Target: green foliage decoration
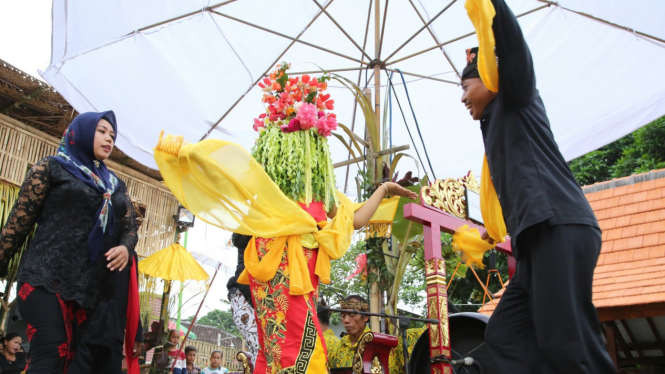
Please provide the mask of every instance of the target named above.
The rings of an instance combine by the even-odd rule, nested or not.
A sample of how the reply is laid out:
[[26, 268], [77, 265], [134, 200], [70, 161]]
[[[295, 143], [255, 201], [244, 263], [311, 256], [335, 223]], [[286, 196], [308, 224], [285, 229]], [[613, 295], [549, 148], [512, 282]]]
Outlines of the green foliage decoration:
[[326, 212], [330, 209], [332, 204], [337, 204], [335, 179], [331, 157], [327, 139], [319, 135], [315, 129], [285, 133], [280, 130], [278, 121], [277, 126], [269, 126], [261, 132], [252, 152], [253, 157], [263, 166], [265, 171], [278, 186], [283, 193], [294, 201], [308, 203], [313, 201], [324, 202]]

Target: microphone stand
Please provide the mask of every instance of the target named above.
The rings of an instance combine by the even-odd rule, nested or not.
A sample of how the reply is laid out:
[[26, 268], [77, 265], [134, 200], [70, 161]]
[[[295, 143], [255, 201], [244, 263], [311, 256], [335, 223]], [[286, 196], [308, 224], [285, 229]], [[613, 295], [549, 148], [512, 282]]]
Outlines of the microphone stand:
[[437, 319], [429, 319], [406, 316], [399, 316], [382, 313], [375, 313], [360, 311], [353, 309], [344, 309], [326, 308], [326, 310], [330, 312], [347, 313], [354, 313], [367, 316], [375, 316], [394, 319], [398, 321], [397, 325], [402, 337], [402, 345], [405, 367], [405, 374], [410, 374], [408, 349], [407, 344], [407, 328], [411, 321], [415, 321], [433, 324], [437, 324], [441, 321]]

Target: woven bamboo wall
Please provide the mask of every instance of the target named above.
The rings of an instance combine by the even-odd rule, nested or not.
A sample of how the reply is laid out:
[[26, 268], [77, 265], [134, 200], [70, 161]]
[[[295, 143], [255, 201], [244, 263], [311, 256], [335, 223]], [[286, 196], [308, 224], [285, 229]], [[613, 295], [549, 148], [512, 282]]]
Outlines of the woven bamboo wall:
[[[123, 166], [113, 163], [107, 163], [117, 176], [125, 182], [132, 197], [136, 198], [147, 206], [145, 221], [139, 229], [139, 241], [136, 248], [138, 254], [145, 257], [173, 243], [175, 231], [175, 227], [173, 217], [177, 212], [178, 203], [174, 196], [160, 183], [143, 175], [131, 175], [139, 172], [126, 170], [122, 171]], [[55, 154], [57, 147], [58, 140], [46, 134], [40, 132], [4, 115], [0, 115], [0, 180], [20, 186], [28, 169], [44, 157]]]

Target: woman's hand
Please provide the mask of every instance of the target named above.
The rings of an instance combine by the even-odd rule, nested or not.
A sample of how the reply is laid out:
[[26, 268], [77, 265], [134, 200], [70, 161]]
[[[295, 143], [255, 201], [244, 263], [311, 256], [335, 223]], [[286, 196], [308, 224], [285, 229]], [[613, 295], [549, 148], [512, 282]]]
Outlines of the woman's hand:
[[110, 249], [105, 255], [109, 264], [106, 266], [112, 271], [118, 269], [118, 271], [122, 271], [125, 267], [127, 265], [129, 256], [128, 249], [123, 245], [121, 245]]
[[[387, 190], [389, 195], [393, 196], [397, 196], [406, 197], [412, 199], [417, 199], [418, 195], [417, 193], [409, 190], [403, 187], [396, 183], [392, 182], [386, 182], [382, 184], [387, 188]], [[379, 188], [385, 188], [380, 186]]]

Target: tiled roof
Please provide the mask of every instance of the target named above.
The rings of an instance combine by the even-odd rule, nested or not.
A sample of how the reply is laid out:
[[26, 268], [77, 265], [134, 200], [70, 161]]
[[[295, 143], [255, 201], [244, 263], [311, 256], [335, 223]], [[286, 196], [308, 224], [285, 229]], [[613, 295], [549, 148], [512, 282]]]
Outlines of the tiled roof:
[[[665, 169], [587, 186], [583, 189], [596, 215], [602, 230], [603, 245], [594, 275], [593, 301], [599, 312], [601, 320], [614, 319], [615, 314], [608, 310], [615, 308], [621, 308], [636, 317], [647, 315], [638, 310], [654, 304], [665, 303]], [[483, 314], [490, 314], [495, 309], [491, 302], [483, 307]]]
[[[603, 245], [594, 276], [593, 300], [598, 309], [619, 306], [639, 305], [665, 302], [665, 170], [661, 170], [585, 187], [586, 196], [595, 212], [602, 230]], [[615, 188], [602, 188], [609, 183], [614, 183]]]

